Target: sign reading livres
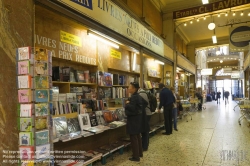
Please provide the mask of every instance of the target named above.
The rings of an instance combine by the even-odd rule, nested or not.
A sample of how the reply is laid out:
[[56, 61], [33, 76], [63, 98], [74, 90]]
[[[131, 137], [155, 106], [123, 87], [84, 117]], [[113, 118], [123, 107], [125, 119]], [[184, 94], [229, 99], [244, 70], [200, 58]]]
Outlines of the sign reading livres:
[[[164, 57], [164, 44], [162, 40], [151, 32], [145, 27], [140, 23], [134, 19], [127, 13], [118, 6], [109, 0], [56, 0], [62, 3], [77, 11], [78, 12], [83, 14], [98, 22], [107, 27], [120, 34], [154, 52]], [[92, 8], [89, 7], [92, 6]]]
[[250, 2], [250, 0], [223, 0], [216, 2], [207, 4], [205, 5], [195, 7], [181, 10], [173, 12], [173, 19], [183, 18], [206, 13], [216, 11], [225, 9], [242, 5], [249, 4]]
[[111, 57], [118, 59], [121, 59], [122, 54], [120, 54], [122, 53], [114, 49], [110, 49], [110, 53]]

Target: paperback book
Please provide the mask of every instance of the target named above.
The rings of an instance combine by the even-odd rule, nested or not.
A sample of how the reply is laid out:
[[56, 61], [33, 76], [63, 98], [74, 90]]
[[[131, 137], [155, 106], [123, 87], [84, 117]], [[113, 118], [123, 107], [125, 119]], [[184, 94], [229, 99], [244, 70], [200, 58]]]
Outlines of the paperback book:
[[49, 67], [48, 66], [48, 62], [42, 61], [35, 61], [34, 64], [34, 75], [49, 75], [48, 69]]
[[32, 104], [20, 104], [19, 103], [18, 108], [20, 112], [20, 117], [31, 117], [32, 116], [32, 112], [33, 106]]
[[36, 159], [44, 159], [50, 157], [50, 144], [48, 144], [44, 145], [36, 146]]
[[70, 118], [68, 119], [67, 120], [68, 130], [71, 138], [72, 137], [76, 137], [80, 135], [81, 133], [81, 129], [79, 123], [78, 118]]
[[84, 73], [83, 71], [76, 70], [75, 73], [76, 78], [77, 82], [85, 82]]
[[30, 61], [28, 60], [24, 61], [19, 61], [18, 64], [18, 74], [21, 75], [27, 74], [31, 74], [30, 71]]
[[39, 104], [35, 104], [35, 115], [36, 117], [41, 116], [45, 116], [49, 114], [49, 104], [47, 103], [37, 103]]
[[18, 88], [21, 89], [26, 89], [31, 88], [31, 84], [32, 86], [31, 81], [31, 76], [29, 75], [21, 75], [23, 76], [18, 76]]
[[34, 151], [34, 146], [20, 146], [19, 149], [20, 159], [23, 160], [30, 160], [34, 159], [35, 149]]
[[29, 47], [20, 47], [22, 48], [18, 48], [17, 51], [17, 59], [20, 61], [25, 60], [29, 60], [31, 57], [31, 48]]
[[35, 129], [37, 130], [41, 130], [49, 128], [48, 127], [47, 123], [48, 125], [48, 121], [47, 116], [45, 117], [39, 117], [35, 119]]
[[90, 82], [92, 83], [96, 83], [97, 81], [96, 77], [96, 73], [90, 73]]
[[49, 130], [42, 130], [44, 131], [35, 132], [36, 144], [37, 145], [43, 145], [49, 143]]
[[34, 59], [37, 61], [48, 61], [48, 50], [46, 49], [40, 48], [36, 48], [35, 50], [35, 54]]
[[95, 112], [90, 112], [89, 115], [91, 126], [91, 127], [98, 126], [97, 120]]
[[20, 131], [22, 131], [31, 132], [32, 130], [33, 123], [32, 122], [32, 118], [20, 118]]
[[90, 83], [90, 79], [89, 70], [85, 70], [87, 71], [84, 71], [84, 82], [86, 83]]
[[104, 86], [112, 86], [112, 74], [110, 73], [104, 72]]
[[35, 92], [35, 102], [49, 102], [49, 90], [40, 89], [36, 89]]
[[20, 132], [19, 135], [19, 145], [27, 145], [25, 146], [29, 145], [33, 145], [33, 133], [31, 132]]
[[67, 136], [69, 132], [68, 133], [67, 121], [66, 117], [54, 117], [53, 119], [53, 123], [55, 127], [57, 138], [60, 138], [64, 136]]
[[81, 130], [82, 131], [86, 130], [91, 127], [90, 119], [88, 114], [86, 113], [87, 114], [82, 114], [78, 115], [78, 118]]
[[34, 78], [35, 88], [38, 89], [45, 89], [49, 88], [49, 77], [47, 76], [35, 76]]

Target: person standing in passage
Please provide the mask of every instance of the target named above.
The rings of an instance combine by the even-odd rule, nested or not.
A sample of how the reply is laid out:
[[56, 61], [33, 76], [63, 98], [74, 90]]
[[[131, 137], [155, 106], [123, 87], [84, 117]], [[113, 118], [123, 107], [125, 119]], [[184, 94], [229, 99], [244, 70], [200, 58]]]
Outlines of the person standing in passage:
[[227, 104], [228, 103], [229, 105], [229, 101], [228, 98], [230, 94], [228, 91], [225, 91], [224, 95], [225, 97], [225, 104]]
[[161, 134], [168, 135], [172, 134], [172, 117], [173, 103], [177, 102], [176, 101], [175, 98], [173, 94], [169, 89], [165, 87], [163, 83], [160, 83], [159, 85], [159, 89], [161, 89], [160, 96], [160, 103], [158, 108], [158, 112], [160, 112], [160, 110], [163, 106], [164, 119], [165, 123], [165, 129], [167, 131]]
[[219, 90], [216, 95], [217, 101], [217, 105], [219, 103], [220, 105], [221, 92]]
[[149, 124], [151, 117], [152, 114], [150, 110], [150, 106], [149, 99], [147, 94], [144, 90], [140, 88], [138, 91], [139, 95], [147, 102], [147, 106], [146, 107], [144, 111], [143, 109], [143, 114], [145, 111], [146, 119], [144, 123], [144, 119], [143, 117], [142, 128], [142, 134], [141, 132], [142, 140], [142, 145], [143, 151], [147, 151], [148, 150], [149, 142], [149, 133], [150, 129]]
[[133, 156], [132, 154], [132, 158], [129, 158], [129, 160], [134, 161], [140, 161], [140, 157], [143, 157], [142, 144], [141, 137], [140, 132], [141, 134], [142, 120], [142, 103], [143, 105], [141, 96], [137, 93], [139, 88], [139, 84], [136, 82], [131, 82], [128, 88], [128, 92], [132, 94], [128, 101], [126, 101], [125, 109], [125, 113], [127, 117], [127, 132], [130, 136], [131, 145]]
[[174, 125], [174, 130], [177, 131], [178, 131], [177, 126], [177, 118], [178, 110], [177, 112], [178, 108], [178, 103], [180, 102], [180, 98], [178, 94], [175, 93], [175, 89], [176, 88], [172, 87], [170, 88], [175, 98], [176, 102], [174, 103], [173, 104], [173, 108], [172, 112]]

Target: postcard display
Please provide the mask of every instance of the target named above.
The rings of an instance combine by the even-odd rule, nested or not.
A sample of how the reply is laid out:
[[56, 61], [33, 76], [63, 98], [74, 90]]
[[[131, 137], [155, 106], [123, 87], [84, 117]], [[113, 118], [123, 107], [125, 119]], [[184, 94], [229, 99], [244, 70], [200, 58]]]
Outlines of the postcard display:
[[50, 152], [53, 147], [51, 143], [51, 131], [52, 126], [51, 122], [50, 111], [52, 107], [52, 103], [50, 103], [50, 89], [52, 86], [52, 59], [51, 52], [48, 50], [40, 48], [22, 47], [17, 49], [17, 79], [18, 95], [19, 127], [19, 141], [20, 165], [29, 165], [42, 164], [47, 166], [53, 165], [53, 164]]

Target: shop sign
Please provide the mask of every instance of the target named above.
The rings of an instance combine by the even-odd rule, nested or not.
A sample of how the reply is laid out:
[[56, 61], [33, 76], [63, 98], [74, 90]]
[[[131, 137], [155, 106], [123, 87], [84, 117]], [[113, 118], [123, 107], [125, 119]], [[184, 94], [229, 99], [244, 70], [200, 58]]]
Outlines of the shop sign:
[[195, 7], [181, 10], [173, 12], [173, 19], [183, 18], [206, 13], [216, 11], [221, 10], [238, 6], [248, 4], [250, 3], [250, 0], [223, 0], [216, 2], [207, 4], [205, 5]]
[[202, 77], [204, 75], [212, 75], [212, 70], [214, 69], [211, 68], [207, 68], [209, 69], [203, 69], [202, 68], [201, 73]]
[[79, 46], [81, 47], [82, 43], [81, 45], [81, 38], [72, 34], [62, 31], [60, 31], [60, 38], [61, 42], [63, 42], [74, 45]]
[[232, 72], [231, 74], [231, 78], [234, 79], [236, 79], [240, 78], [240, 73], [238, 72]]
[[230, 50], [236, 51], [240, 51], [238, 52], [249, 50], [250, 36], [250, 26], [240, 26], [238, 27], [234, 27], [230, 28], [230, 36], [229, 46]]
[[80, 13], [85, 15], [107, 27], [120, 34], [135, 42], [148, 49], [162, 56], [164, 56], [164, 44], [162, 40], [150, 31], [140, 23], [134, 19], [127, 13], [118, 6], [111, 1], [109, 0], [96, 0], [88, 1], [92, 6], [92, 10], [90, 10], [84, 6], [76, 2], [84, 2], [84, 0], [77, 0], [79, 1], [74, 0], [68, 1], [70, 0], [55, 0], [73, 9]]
[[111, 57], [118, 59], [121, 59], [122, 55], [121, 52], [118, 51], [113, 49], [110, 49], [110, 53]]

